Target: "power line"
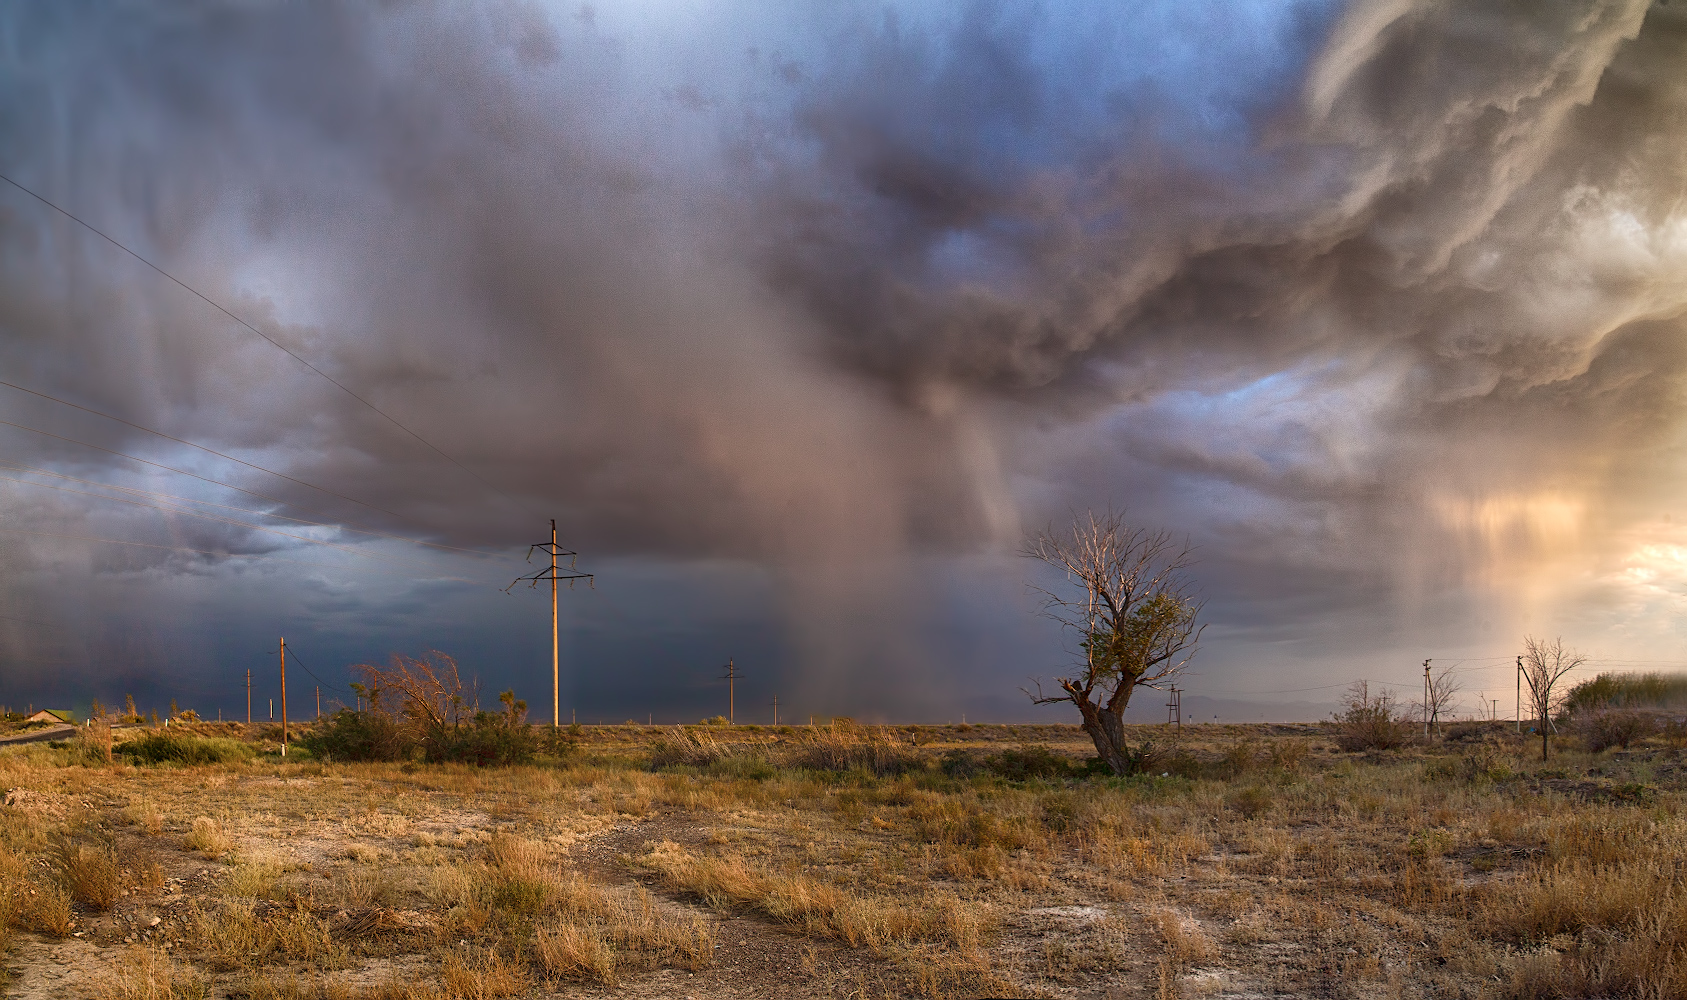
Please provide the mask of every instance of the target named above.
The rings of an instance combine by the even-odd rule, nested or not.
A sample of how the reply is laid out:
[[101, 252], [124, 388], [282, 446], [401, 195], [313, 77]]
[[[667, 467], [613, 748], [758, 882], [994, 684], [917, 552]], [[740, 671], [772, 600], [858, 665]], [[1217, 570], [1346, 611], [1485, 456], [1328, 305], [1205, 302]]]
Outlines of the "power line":
[[466, 466], [378, 407], [236, 314], [174, 276], [127, 246], [46, 198], [5, 175], [0, 173], [0, 179], [9, 184], [105, 240], [253, 333], [282, 351], [403, 431], [495, 493], [507, 499], [512, 499]]
[[[303, 664], [302, 659], [297, 656], [296, 647], [289, 645], [288, 650], [290, 656], [298, 662], [298, 665], [317, 681], [320, 685], [333, 687], [328, 682], [324, 681], [310, 669], [307, 665]], [[273, 652], [266, 655], [278, 655]]]

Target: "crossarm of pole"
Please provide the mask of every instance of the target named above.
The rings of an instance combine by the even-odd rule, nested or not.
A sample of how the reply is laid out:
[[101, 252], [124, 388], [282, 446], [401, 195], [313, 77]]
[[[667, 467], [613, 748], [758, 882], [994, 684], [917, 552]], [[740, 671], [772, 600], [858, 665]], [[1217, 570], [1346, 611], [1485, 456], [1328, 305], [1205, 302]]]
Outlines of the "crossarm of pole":
[[507, 594], [513, 587], [521, 582], [529, 582], [531, 589], [536, 588], [539, 582], [558, 581], [567, 581], [572, 589], [574, 580], [586, 579], [591, 588], [595, 590], [595, 575], [590, 573], [563, 572], [563, 568], [559, 567], [554, 570], [550, 567], [546, 567], [537, 573], [516, 578], [505, 590]]

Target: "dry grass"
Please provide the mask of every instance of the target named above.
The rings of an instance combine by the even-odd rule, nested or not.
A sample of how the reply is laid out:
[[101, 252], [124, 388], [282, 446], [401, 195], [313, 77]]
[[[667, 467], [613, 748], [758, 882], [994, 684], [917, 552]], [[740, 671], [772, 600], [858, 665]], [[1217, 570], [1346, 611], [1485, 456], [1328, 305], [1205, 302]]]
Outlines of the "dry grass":
[[[104, 995], [315, 998], [434, 1000], [598, 988], [648, 994], [665, 974], [786, 993], [948, 997], [1086, 993], [1125, 983], [1127, 995], [1687, 996], [1687, 866], [1682, 755], [1661, 734], [1627, 752], [1562, 752], [1544, 767], [1508, 733], [1475, 726], [1445, 744], [1377, 754], [1337, 753], [1331, 732], [1200, 726], [1155, 755], [1156, 775], [1097, 779], [1067, 767], [1082, 746], [1048, 727], [836, 727], [587, 731], [580, 755], [552, 765], [503, 769], [261, 760], [165, 769], [87, 766], [75, 746], [0, 753], [0, 786], [26, 792], [0, 811], [0, 932], [78, 933], [120, 964]], [[734, 962], [757, 947], [782, 956], [779, 976]], [[729, 913], [762, 936], [724, 941], [718, 920]], [[162, 850], [165, 830], [187, 850]]]
[[774, 871], [736, 856], [697, 856], [669, 842], [658, 845], [642, 862], [676, 888], [699, 895], [714, 906], [747, 905], [808, 935], [838, 939], [852, 946], [879, 948], [933, 940], [943, 941], [963, 950], [977, 949], [985, 927], [986, 915], [981, 908], [960, 907], [950, 898], [935, 896], [908, 904], [875, 894], [863, 894], [792, 871]]
[[119, 880], [119, 865], [115, 850], [110, 845], [81, 842], [70, 842], [60, 846], [55, 860], [59, 875], [75, 900], [98, 910], [108, 910], [119, 899], [122, 889]]
[[203, 978], [159, 951], [148, 948], [133, 948], [124, 955], [114, 970], [97, 984], [95, 995], [99, 1000], [202, 1000], [207, 994], [207, 987]]
[[184, 837], [183, 845], [186, 849], [199, 852], [208, 858], [215, 858], [232, 849], [234, 841], [222, 830], [218, 821], [209, 817], [201, 816], [193, 819], [188, 834]]

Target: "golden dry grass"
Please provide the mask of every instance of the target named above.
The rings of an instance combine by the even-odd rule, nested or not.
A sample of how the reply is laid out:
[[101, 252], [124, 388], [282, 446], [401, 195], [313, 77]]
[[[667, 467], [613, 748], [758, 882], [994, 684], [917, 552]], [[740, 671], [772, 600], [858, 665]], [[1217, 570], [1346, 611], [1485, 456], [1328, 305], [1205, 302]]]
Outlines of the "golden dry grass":
[[[187, 996], [195, 989], [254, 997], [439, 998], [508, 996], [585, 987], [645, 990], [663, 967], [682, 976], [727, 974], [740, 931], [723, 940], [720, 921], [731, 917], [764, 928], [744, 946], [784, 953], [794, 995], [941, 996], [1082, 994], [1118, 983], [1131, 996], [1221, 994], [1576, 997], [1686, 995], [1687, 843], [1680, 750], [1662, 742], [1627, 752], [1563, 752], [1543, 766], [1505, 734], [1381, 755], [1340, 754], [1318, 731], [1204, 727], [1152, 756], [1156, 773], [1122, 780], [1071, 773], [1011, 780], [981, 765], [1032, 737], [1072, 752], [1071, 731], [1003, 727], [678, 730], [701, 751], [651, 770], [677, 732], [623, 726], [588, 732], [582, 756], [515, 769], [260, 761], [160, 769], [86, 762], [73, 747], [0, 753], [0, 785], [31, 793], [0, 813], [0, 932], [79, 933], [118, 961], [104, 996]], [[616, 843], [588, 865], [586, 846]]]

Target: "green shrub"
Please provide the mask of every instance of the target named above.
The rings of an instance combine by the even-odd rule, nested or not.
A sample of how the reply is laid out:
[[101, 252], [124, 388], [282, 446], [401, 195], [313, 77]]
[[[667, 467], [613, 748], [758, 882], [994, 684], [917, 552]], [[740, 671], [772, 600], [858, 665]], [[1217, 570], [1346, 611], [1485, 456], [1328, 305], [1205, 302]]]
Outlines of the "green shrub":
[[409, 759], [413, 754], [413, 748], [403, 736], [397, 723], [392, 717], [382, 712], [342, 709], [301, 737], [297, 743], [319, 758], [347, 761], [392, 761]]
[[152, 732], [125, 742], [115, 748], [115, 752], [130, 758], [137, 764], [164, 764], [199, 765], [238, 762], [252, 758], [256, 754], [253, 748], [237, 740], [218, 738], [202, 738], [161, 731]]
[[430, 763], [452, 762], [473, 764], [478, 766], [511, 765], [530, 761], [540, 748], [540, 741], [532, 729], [512, 713], [495, 713], [479, 711], [468, 724], [441, 724], [428, 726], [423, 731], [419, 744], [423, 759]]

